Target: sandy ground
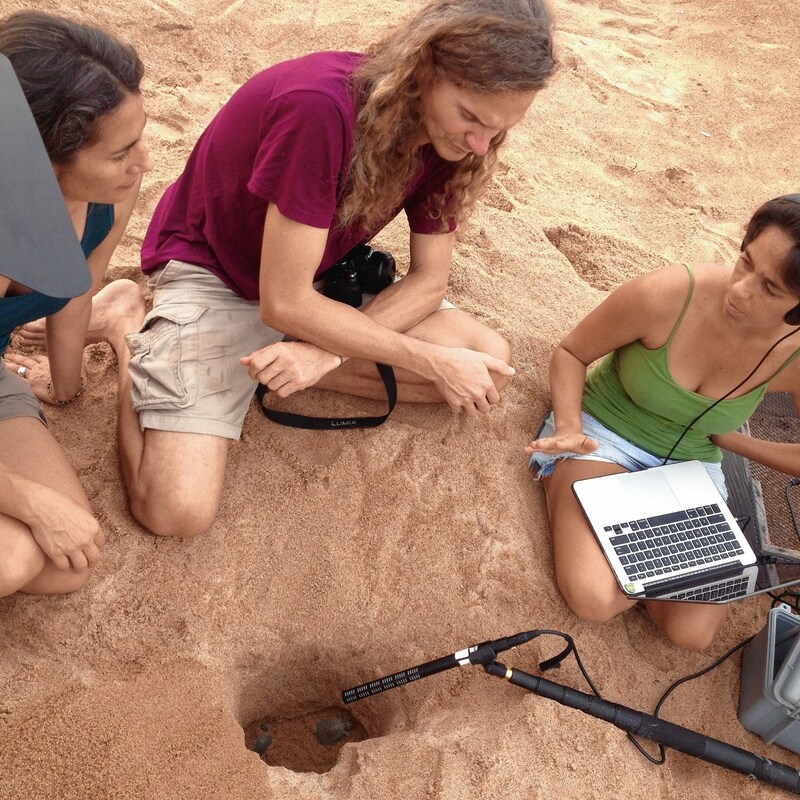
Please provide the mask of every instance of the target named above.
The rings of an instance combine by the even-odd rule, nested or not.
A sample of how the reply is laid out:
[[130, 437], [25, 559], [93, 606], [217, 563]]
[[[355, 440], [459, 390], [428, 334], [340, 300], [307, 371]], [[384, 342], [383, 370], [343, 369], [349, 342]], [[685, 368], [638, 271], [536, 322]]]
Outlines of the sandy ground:
[[[0, 798], [73, 798], [293, 798], [601, 798], [622, 795], [672, 798], [777, 797], [779, 791], [674, 752], [660, 769], [644, 761], [616, 728], [472, 670], [453, 670], [342, 709], [339, 691], [478, 642], [533, 628], [555, 628], [572, 633], [590, 672], [608, 698], [649, 712], [665, 687], [764, 626], [768, 602], [757, 598], [736, 605], [720, 638], [708, 654], [680, 653], [636, 610], [602, 626], [580, 622], [568, 611], [554, 586], [543, 492], [531, 479], [520, 451], [548, 406], [547, 361], [556, 341], [613, 286], [668, 261], [732, 260], [750, 211], [770, 196], [797, 190], [798, 24], [794, 0], [754, 3], [750, 0], [556, 0], [561, 73], [512, 134], [493, 187], [456, 246], [450, 296], [458, 305], [501, 330], [513, 342], [518, 373], [499, 407], [483, 419], [453, 418], [444, 407], [402, 407], [376, 431], [302, 432], [267, 423], [253, 408], [240, 443], [232, 447], [224, 505], [211, 533], [195, 541], [162, 541], [145, 534], [127, 512], [115, 448], [115, 365], [107, 346], [89, 348], [90, 389], [78, 404], [48, 412], [53, 432], [67, 449], [109, 537], [104, 559], [86, 589], [71, 597], [0, 599]], [[151, 212], [165, 187], [176, 177], [201, 129], [240, 83], [269, 64], [316, 49], [360, 49], [416, 4], [386, 0], [277, 2], [273, 0], [110, 0], [106, 2], [39, 2], [41, 8], [95, 21], [135, 41], [146, 64], [147, 139], [157, 162], [110, 273], [139, 280], [138, 251]], [[739, 657], [677, 693], [664, 708], [666, 718], [800, 768], [800, 756], [760, 741], [737, 722]], [[532, 672], [560, 643], [541, 639], [505, 656], [505, 662]], [[332, 399], [311, 391], [292, 408], [308, 411], [359, 409], [377, 414], [378, 404]], [[311, 730], [322, 720], [350, 730], [339, 756]], [[397, 223], [375, 240], [407, 264], [405, 228]], [[263, 722], [273, 740], [265, 762], [245, 746]], [[575, 688], [586, 688], [572, 661], [553, 675]], [[3, 14], [26, 4], [1, 0]]]

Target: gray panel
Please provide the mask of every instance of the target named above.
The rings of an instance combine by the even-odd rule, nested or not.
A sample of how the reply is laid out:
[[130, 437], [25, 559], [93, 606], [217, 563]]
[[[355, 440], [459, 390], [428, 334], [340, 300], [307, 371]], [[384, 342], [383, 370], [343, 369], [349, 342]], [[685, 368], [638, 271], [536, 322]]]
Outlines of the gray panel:
[[91, 277], [48, 157], [31, 112], [9, 60], [0, 53], [0, 274], [30, 288], [52, 297], [73, 297], [83, 293], [90, 287]]

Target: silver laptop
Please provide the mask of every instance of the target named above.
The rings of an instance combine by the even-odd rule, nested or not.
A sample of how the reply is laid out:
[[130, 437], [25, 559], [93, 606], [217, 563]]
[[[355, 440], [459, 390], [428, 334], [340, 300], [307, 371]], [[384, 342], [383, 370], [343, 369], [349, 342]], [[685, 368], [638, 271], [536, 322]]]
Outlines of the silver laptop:
[[722, 578], [687, 587], [680, 590], [658, 595], [652, 599], [679, 601], [713, 603], [726, 603], [747, 597], [758, 592], [758, 579], [760, 572], [760, 568], [757, 564], [744, 567], [737, 567], [733, 573]]
[[675, 596], [743, 576], [748, 584], [752, 576], [744, 570], [757, 562], [755, 553], [704, 467], [699, 461], [687, 461], [630, 473], [623, 473], [580, 480], [573, 483], [573, 491], [623, 592], [633, 598], [685, 599], [697, 602], [707, 598]]

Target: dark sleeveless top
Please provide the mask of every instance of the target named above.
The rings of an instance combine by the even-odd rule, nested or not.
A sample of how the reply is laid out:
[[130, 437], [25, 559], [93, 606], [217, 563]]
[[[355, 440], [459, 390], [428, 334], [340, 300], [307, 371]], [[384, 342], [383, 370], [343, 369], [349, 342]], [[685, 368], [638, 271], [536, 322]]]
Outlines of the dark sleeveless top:
[[[0, 298], [0, 358], [9, 344], [11, 334], [15, 328], [33, 320], [51, 315], [62, 309], [68, 303], [70, 298], [53, 298], [32, 290], [25, 294]], [[107, 236], [114, 222], [114, 206], [110, 204], [89, 204], [84, 233], [80, 244], [86, 259]]]

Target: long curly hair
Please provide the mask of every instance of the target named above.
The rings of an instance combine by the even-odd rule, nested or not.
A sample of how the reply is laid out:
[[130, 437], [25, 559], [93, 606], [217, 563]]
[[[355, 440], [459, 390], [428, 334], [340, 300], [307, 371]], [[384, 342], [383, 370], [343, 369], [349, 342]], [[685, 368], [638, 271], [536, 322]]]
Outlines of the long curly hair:
[[130, 93], [138, 93], [145, 68], [133, 47], [98, 28], [39, 11], [22, 11], [0, 20], [0, 52], [9, 58], [35, 119], [51, 162], [61, 165], [70, 164], [79, 149], [94, 142], [97, 136], [99, 119], [117, 108]]
[[[353, 154], [348, 173], [346, 193], [338, 212], [338, 224], [367, 230], [384, 221], [402, 202], [404, 189], [420, 165], [416, 146], [422, 125], [420, 96], [437, 81], [446, 81], [469, 91], [484, 94], [537, 91], [544, 87], [557, 66], [553, 50], [551, 16], [543, 0], [436, 0], [368, 48], [365, 60], [352, 77], [352, 89], [361, 107], [355, 125]], [[505, 137], [504, 131], [495, 136], [485, 156], [470, 154], [452, 165], [451, 174], [441, 194], [433, 199], [433, 216], [441, 220], [443, 230], [466, 217], [489, 180], [497, 159], [497, 152]]]

